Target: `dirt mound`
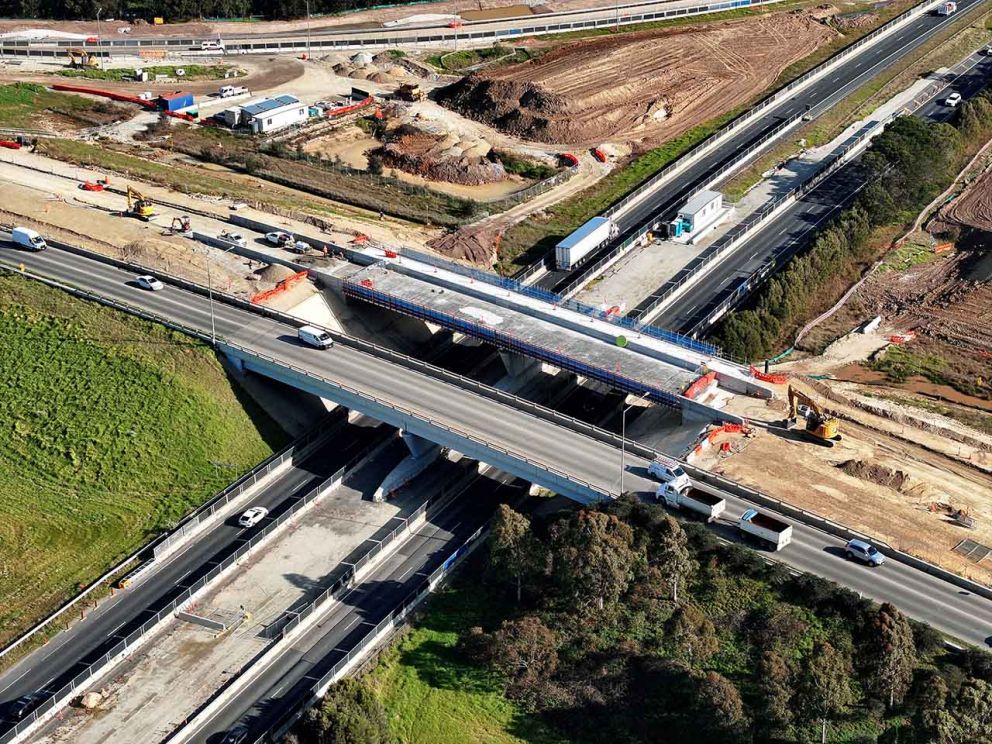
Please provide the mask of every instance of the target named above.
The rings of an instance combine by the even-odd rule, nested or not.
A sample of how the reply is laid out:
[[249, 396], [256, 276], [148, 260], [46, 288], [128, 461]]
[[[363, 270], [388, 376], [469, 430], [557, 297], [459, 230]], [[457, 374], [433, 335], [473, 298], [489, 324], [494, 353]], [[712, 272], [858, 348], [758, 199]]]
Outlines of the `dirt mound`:
[[834, 17], [834, 25], [839, 28], [845, 31], [868, 27], [873, 25], [878, 21], [879, 17], [877, 13], [871, 12], [866, 12], [843, 16]]
[[495, 157], [489, 144], [479, 139], [462, 140], [453, 134], [443, 135], [430, 133], [408, 124], [403, 124], [385, 134], [384, 145], [369, 152], [369, 158], [379, 158], [385, 166], [395, 168], [436, 181], [473, 185], [503, 181], [508, 176], [501, 162]]
[[259, 277], [265, 281], [274, 284], [296, 274], [291, 268], [280, 264], [271, 264], [256, 272]]
[[986, 231], [992, 231], [992, 170], [987, 171], [965, 190], [964, 194], [940, 211], [940, 219], [946, 222], [955, 223], [972, 227]]
[[428, 242], [430, 247], [447, 258], [453, 258], [488, 268], [492, 266], [497, 256], [497, 248], [500, 229], [474, 226], [470, 226], [451, 233], [443, 235]]
[[885, 466], [859, 460], [849, 460], [836, 465], [848, 475], [879, 485], [901, 491], [910, 483], [910, 475], [900, 470], [893, 470]]
[[634, 136], [671, 137], [744, 102], [765, 89], [787, 65], [803, 57], [834, 36], [834, 31], [800, 11], [732, 22], [604, 37], [566, 45], [525, 63], [478, 72], [437, 91], [438, 101], [461, 113], [516, 136], [551, 143], [599, 143], [606, 139]]

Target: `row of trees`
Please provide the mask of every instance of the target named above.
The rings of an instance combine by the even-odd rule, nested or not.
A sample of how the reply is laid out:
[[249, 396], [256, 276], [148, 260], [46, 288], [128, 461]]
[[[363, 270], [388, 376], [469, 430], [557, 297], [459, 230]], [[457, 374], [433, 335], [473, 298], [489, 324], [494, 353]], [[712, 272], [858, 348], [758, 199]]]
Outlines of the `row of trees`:
[[[992, 656], [977, 650], [952, 658], [945, 654], [940, 636], [927, 626], [911, 622], [890, 604], [876, 605], [817, 577], [796, 576], [740, 547], [724, 545], [699, 524], [682, 526], [660, 508], [627, 498], [597, 510], [570, 511], [534, 521], [504, 505], [497, 512], [483, 565], [473, 567], [497, 598], [487, 605], [487, 626], [467, 629], [459, 639], [458, 654], [469, 664], [489, 669], [505, 681], [506, 695], [543, 718], [569, 740], [588, 742], [736, 743], [845, 741], [860, 744], [992, 744]], [[382, 744], [390, 739], [383, 705], [361, 680], [348, 680], [332, 687], [323, 706], [309, 712], [294, 735], [301, 744]]]
[[951, 182], [970, 152], [992, 135], [992, 103], [986, 93], [963, 105], [956, 125], [934, 123], [906, 115], [897, 119], [875, 140], [859, 166], [867, 184], [851, 207], [818, 234], [808, 250], [793, 259], [768, 282], [746, 309], [729, 314], [717, 331], [714, 339], [725, 351], [740, 358], [755, 359], [769, 356], [782, 342], [784, 333], [791, 333], [809, 317], [824, 308], [850, 285], [880, 247], [870, 242], [872, 229], [884, 225], [899, 225], [911, 222], [919, 211]]
[[[96, 18], [97, 10], [102, 8], [102, 18], [150, 19], [158, 16], [172, 22], [203, 18], [242, 18], [253, 16], [277, 19], [305, 17], [307, 12], [307, 0], [160, 0], [153, 2], [145, 0], [34, 0], [0, 0], [0, 17], [49, 18], [64, 20], [90, 20]], [[373, 0], [310, 0], [309, 7], [311, 14], [331, 14], [366, 8], [379, 4]], [[391, 0], [391, 4], [403, 4], [403, 0]]]

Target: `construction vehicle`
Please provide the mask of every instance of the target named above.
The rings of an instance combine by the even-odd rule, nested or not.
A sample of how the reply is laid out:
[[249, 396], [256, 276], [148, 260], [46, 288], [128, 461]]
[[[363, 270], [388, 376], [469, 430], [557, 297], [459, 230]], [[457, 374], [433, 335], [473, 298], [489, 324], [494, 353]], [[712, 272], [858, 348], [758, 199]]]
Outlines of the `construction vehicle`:
[[789, 429], [796, 425], [800, 416], [805, 419], [805, 434], [812, 440], [827, 446], [833, 446], [834, 442], [841, 441], [841, 436], [838, 432], [839, 424], [838, 420], [823, 412], [813, 399], [790, 385], [788, 391], [789, 408], [790, 416], [788, 422]]
[[413, 102], [424, 100], [425, 94], [424, 90], [420, 88], [419, 84], [412, 84], [404, 83], [396, 91], [395, 96], [401, 100]]
[[157, 215], [151, 203], [140, 193], [130, 186], [127, 189], [128, 215], [135, 217], [144, 221], [149, 221], [155, 219]]
[[187, 214], [180, 217], [173, 217], [170, 227], [170, 233], [187, 235], [192, 233], [191, 219]]
[[69, 67], [75, 69], [92, 69], [99, 66], [99, 61], [97, 56], [84, 49], [78, 48], [68, 48], [67, 55], [69, 59]]

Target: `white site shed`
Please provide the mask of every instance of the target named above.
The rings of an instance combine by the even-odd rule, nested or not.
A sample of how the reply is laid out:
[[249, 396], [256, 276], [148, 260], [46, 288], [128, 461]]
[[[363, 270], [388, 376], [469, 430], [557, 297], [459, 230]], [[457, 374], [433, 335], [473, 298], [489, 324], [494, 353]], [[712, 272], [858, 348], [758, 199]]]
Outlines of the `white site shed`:
[[252, 132], [257, 134], [272, 132], [305, 122], [308, 118], [308, 107], [293, 95], [281, 95], [276, 97], [266, 99], [241, 106], [242, 124], [250, 128]]
[[689, 200], [679, 211], [678, 216], [683, 223], [688, 234], [694, 235], [714, 223], [723, 213], [723, 195], [717, 191], [703, 190], [692, 196]]

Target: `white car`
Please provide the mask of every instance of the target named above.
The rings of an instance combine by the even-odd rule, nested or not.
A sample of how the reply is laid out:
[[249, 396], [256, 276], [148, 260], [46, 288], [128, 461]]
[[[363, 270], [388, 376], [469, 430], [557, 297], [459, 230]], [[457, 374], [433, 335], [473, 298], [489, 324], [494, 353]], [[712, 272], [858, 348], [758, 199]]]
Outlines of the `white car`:
[[266, 241], [273, 245], [282, 246], [289, 244], [293, 242], [293, 236], [288, 233], [280, 231], [267, 233], [265, 237]]
[[945, 100], [945, 105], [953, 108], [958, 106], [962, 102], [962, 97], [960, 93], [954, 92], [949, 95]]
[[310, 250], [310, 245], [303, 241], [297, 240], [290, 247], [287, 243], [287, 247], [294, 252], [300, 254], [305, 254]]
[[143, 275], [136, 278], [136, 282], [140, 288], [152, 291], [158, 291], [164, 289], [164, 285], [161, 281], [150, 275]]
[[223, 231], [219, 234], [219, 238], [235, 244], [240, 247], [247, 247], [247, 239], [242, 234], [228, 231]]
[[264, 507], [252, 507], [242, 514], [238, 521], [239, 526], [247, 528], [252, 528], [268, 515], [269, 511]]

